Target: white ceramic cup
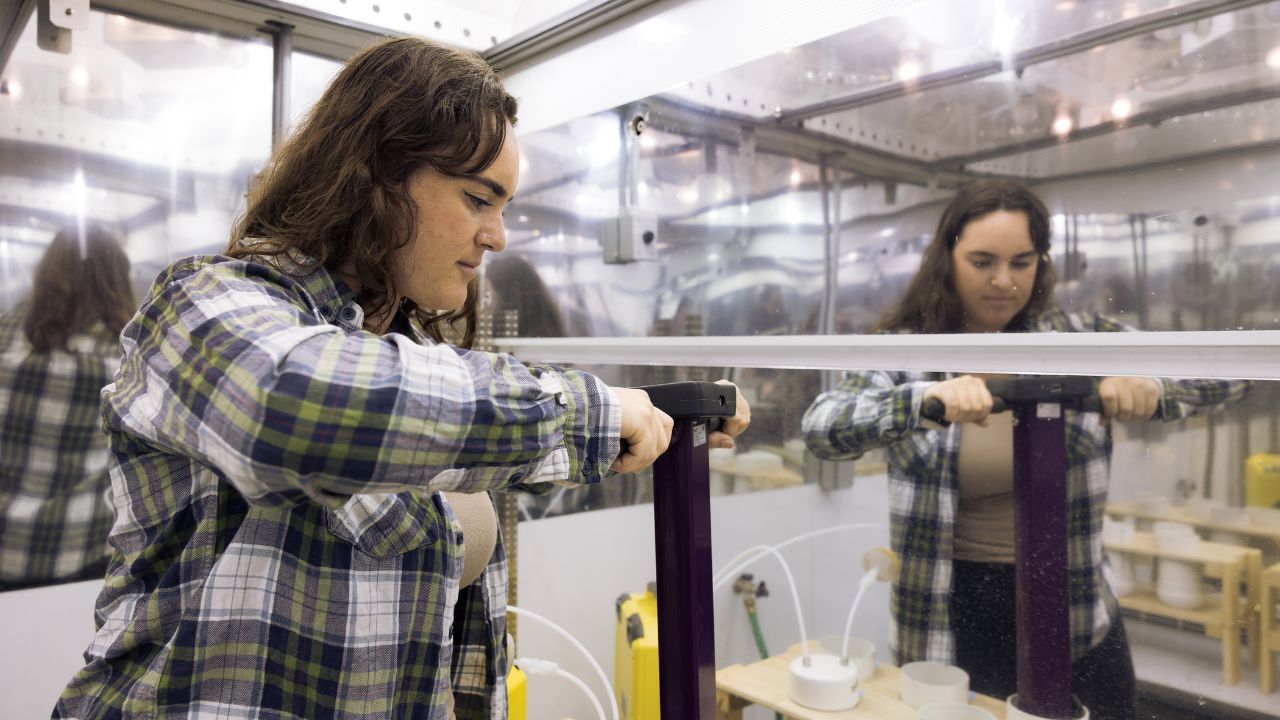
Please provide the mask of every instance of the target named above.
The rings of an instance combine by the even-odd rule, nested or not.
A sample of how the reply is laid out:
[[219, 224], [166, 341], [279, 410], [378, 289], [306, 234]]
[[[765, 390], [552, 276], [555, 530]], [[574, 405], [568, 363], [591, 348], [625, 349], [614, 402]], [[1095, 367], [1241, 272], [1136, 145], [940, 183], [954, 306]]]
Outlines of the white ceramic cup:
[[1202, 606], [1205, 600], [1202, 571], [1198, 564], [1161, 557], [1157, 568], [1156, 595], [1161, 602], [1172, 607], [1183, 609], [1196, 609]]
[[1107, 554], [1111, 571], [1111, 587], [1114, 594], [1118, 597], [1122, 597], [1132, 594], [1136, 588], [1133, 560], [1127, 553], [1120, 552]]
[[1200, 539], [1193, 527], [1181, 523], [1163, 522], [1157, 522], [1154, 528], [1154, 536], [1157, 547], [1163, 551], [1183, 553], [1196, 553], [1200, 548]]
[[945, 703], [966, 704], [968, 700], [969, 686], [969, 675], [959, 667], [931, 661], [910, 662], [901, 667], [900, 678], [900, 697], [902, 701], [914, 708], [918, 709], [931, 704]]
[[[855, 637], [849, 637], [849, 662], [857, 667], [859, 681], [865, 681], [874, 675], [876, 664], [875, 656], [876, 648], [875, 644], [868, 640]], [[818, 641], [822, 651], [840, 657], [843, 649], [843, 636], [837, 635], [822, 636]]]
[[958, 703], [935, 703], [920, 708], [919, 720], [996, 720], [995, 716], [986, 710], [973, 705]]

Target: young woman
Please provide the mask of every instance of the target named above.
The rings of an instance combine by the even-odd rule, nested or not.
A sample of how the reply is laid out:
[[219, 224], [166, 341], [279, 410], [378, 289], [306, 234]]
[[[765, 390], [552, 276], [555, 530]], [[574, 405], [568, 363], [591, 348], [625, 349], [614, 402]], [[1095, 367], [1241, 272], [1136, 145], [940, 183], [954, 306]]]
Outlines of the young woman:
[[[850, 459], [880, 446], [888, 449], [892, 545], [903, 561], [900, 578], [891, 595], [892, 643], [899, 663], [926, 659], [956, 664], [970, 673], [972, 690], [1004, 699], [1016, 690], [1011, 414], [991, 415], [992, 397], [982, 377], [893, 372], [862, 372], [849, 375], [838, 388], [817, 398], [802, 421], [808, 447], [821, 458]], [[902, 300], [883, 316], [878, 331], [915, 333], [1117, 331], [1125, 328], [1100, 316], [1085, 318], [1066, 314], [1054, 307], [1049, 215], [1040, 200], [1022, 186], [1009, 181], [981, 181], [964, 186], [944, 210], [936, 234]], [[1074, 691], [1095, 718], [1133, 718], [1135, 695], [1134, 671], [1115, 598], [1105, 579], [1100, 533], [1108, 482], [1111, 435], [1108, 420], [1176, 419], [1241, 398], [1249, 386], [1244, 382], [1178, 381], [1109, 376], [1099, 383], [1103, 415], [1068, 411], [1069, 570]], [[931, 397], [944, 402], [949, 428], [921, 421], [920, 408]]]
[[0, 318], [0, 590], [82, 579], [102, 579], [110, 550], [107, 539], [113, 520], [107, 472], [107, 437], [101, 432], [100, 391], [114, 376], [120, 361], [119, 333], [137, 308], [131, 283], [129, 260], [115, 233], [105, 227], [91, 224], [83, 228], [65, 228], [54, 236], [33, 274], [31, 293], [11, 312]]
[[[54, 713], [60, 717], [505, 718], [505, 562], [500, 540], [484, 551], [476, 578], [463, 578], [466, 550], [479, 544], [442, 493], [594, 482], [649, 465], [670, 442], [671, 420], [637, 390], [610, 388], [586, 373], [521, 365], [510, 357], [467, 351], [475, 320], [476, 271], [484, 255], [505, 247], [502, 211], [515, 191], [519, 161], [513, 133], [517, 105], [483, 60], [418, 39], [384, 41], [357, 55], [343, 68], [255, 188], [226, 255], [181, 259], [160, 274], [141, 310], [124, 330], [122, 368], [103, 396], [116, 507], [113, 558], [97, 609], [98, 632]], [[726, 445], [746, 425], [745, 408], [712, 442]]]

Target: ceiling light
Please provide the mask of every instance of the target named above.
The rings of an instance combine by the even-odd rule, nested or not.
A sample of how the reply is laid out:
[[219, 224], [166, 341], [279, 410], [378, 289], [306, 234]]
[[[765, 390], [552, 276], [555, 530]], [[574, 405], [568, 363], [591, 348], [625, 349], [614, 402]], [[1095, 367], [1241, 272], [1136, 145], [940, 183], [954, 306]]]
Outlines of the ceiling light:
[[84, 87], [88, 85], [89, 81], [89, 75], [87, 69], [82, 66], [75, 66], [70, 72], [70, 78], [73, 83], [79, 86]]
[[1266, 56], [1266, 64], [1274, 70], [1280, 70], [1280, 46], [1276, 46], [1269, 51]]
[[790, 184], [794, 187], [799, 185], [802, 180], [802, 176], [799, 170], [797, 169], [791, 172], [789, 180], [790, 180]]
[[1052, 125], [1052, 129], [1053, 133], [1059, 136], [1065, 136], [1069, 134], [1073, 127], [1073, 122], [1070, 116], [1064, 114], [1056, 117]]
[[653, 149], [657, 144], [656, 138], [651, 135], [647, 134], [641, 136], [639, 141], [642, 148], [649, 149]]
[[918, 63], [912, 61], [908, 61], [903, 63], [899, 66], [898, 73], [900, 80], [905, 81], [910, 81], [919, 77], [921, 73], [921, 69]]
[[1133, 109], [1131, 101], [1126, 97], [1123, 96], [1116, 99], [1111, 106], [1111, 113], [1114, 118], [1118, 120], [1123, 120], [1128, 118], [1131, 114]]

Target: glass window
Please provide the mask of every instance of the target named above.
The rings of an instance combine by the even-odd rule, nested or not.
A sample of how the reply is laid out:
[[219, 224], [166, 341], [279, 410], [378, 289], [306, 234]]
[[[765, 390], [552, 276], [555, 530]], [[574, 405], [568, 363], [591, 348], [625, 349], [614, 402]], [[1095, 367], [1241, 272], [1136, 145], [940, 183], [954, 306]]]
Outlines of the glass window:
[[[4, 469], [3, 585], [10, 588], [101, 574], [112, 510], [107, 499], [106, 440], [70, 451], [65, 443], [79, 431], [92, 438], [100, 423], [97, 390], [56, 397], [57, 379], [68, 380], [65, 354], [78, 355], [76, 386], [99, 388], [111, 380], [119, 355], [120, 313], [104, 313], [101, 325], [76, 329], [59, 355], [33, 352], [34, 339], [17, 327], [34, 310], [78, 307], [77, 315], [128, 302], [122, 319], [128, 319], [160, 269], [180, 256], [222, 251], [254, 173], [265, 163], [270, 149], [271, 105], [271, 46], [264, 41], [239, 39], [175, 28], [94, 10], [87, 31], [75, 31], [69, 55], [37, 48], [34, 15], [24, 30], [0, 79], [0, 157], [0, 310], [4, 319], [5, 435], [0, 461]], [[97, 264], [103, 285], [80, 281], [80, 270], [58, 269], [85, 266], [72, 256], [90, 257], [107, 245], [120, 245], [127, 260]], [[42, 527], [40, 518], [61, 515], [56, 503], [73, 503], [77, 527]], [[22, 408], [59, 407], [66, 410], [66, 422], [48, 420], [62, 413], [45, 410], [23, 421]], [[65, 539], [54, 549], [31, 539], [56, 534]], [[23, 508], [42, 507], [34, 526]], [[130, 292], [114, 291], [117, 272]], [[60, 459], [51, 471], [48, 453], [55, 448]], [[30, 382], [31, 372], [48, 378], [44, 384]], [[64, 252], [67, 239], [74, 245], [71, 257]], [[70, 315], [55, 322], [70, 328]]]

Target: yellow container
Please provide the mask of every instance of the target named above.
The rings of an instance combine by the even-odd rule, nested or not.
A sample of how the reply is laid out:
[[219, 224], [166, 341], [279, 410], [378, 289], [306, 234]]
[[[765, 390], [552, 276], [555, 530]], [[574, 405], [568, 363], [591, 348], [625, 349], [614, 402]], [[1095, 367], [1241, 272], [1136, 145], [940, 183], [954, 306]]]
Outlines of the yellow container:
[[1280, 508], [1280, 454], [1268, 453], [1259, 453], [1249, 457], [1246, 462], [1246, 505]]
[[527, 720], [527, 676], [517, 667], [512, 666], [508, 674], [506, 683], [508, 698], [508, 720]]
[[660, 720], [658, 666], [658, 641], [656, 596], [652, 584], [643, 594], [624, 594], [616, 601], [617, 625], [615, 640], [615, 672], [614, 685], [622, 720]]

